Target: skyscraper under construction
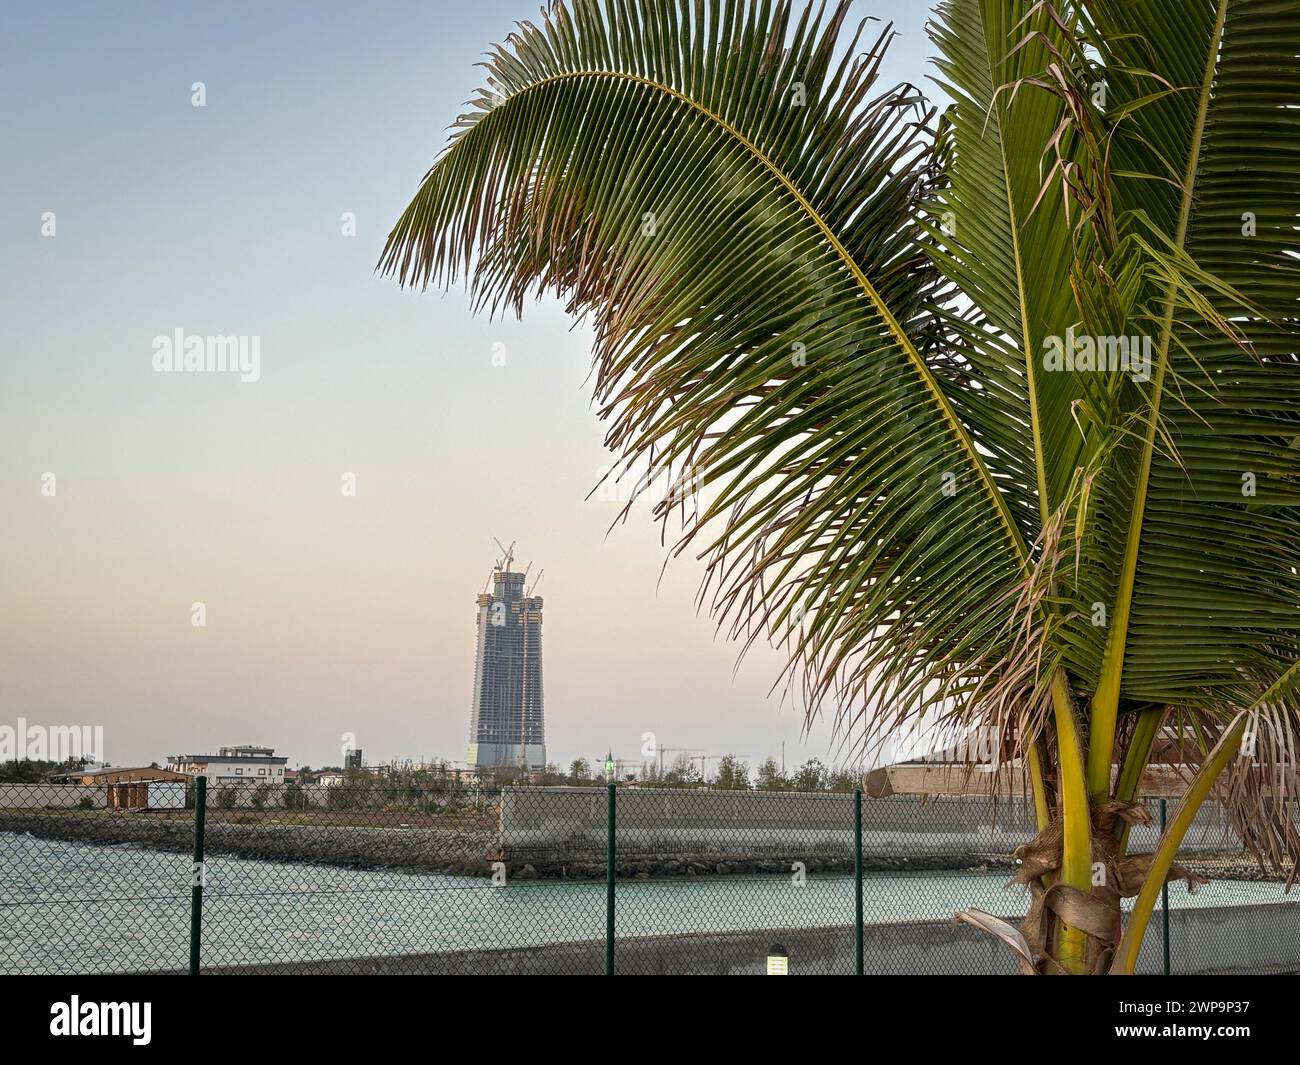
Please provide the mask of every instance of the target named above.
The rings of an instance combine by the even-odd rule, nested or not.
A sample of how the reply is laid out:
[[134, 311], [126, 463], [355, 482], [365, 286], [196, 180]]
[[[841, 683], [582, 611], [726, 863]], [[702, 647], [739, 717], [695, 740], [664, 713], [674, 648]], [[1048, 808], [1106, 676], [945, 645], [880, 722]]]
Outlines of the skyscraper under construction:
[[545, 766], [542, 654], [542, 598], [530, 595], [525, 586], [527, 574], [512, 571], [513, 551], [508, 549], [492, 573], [493, 591], [478, 596], [475, 672], [467, 762], [476, 766], [539, 769]]

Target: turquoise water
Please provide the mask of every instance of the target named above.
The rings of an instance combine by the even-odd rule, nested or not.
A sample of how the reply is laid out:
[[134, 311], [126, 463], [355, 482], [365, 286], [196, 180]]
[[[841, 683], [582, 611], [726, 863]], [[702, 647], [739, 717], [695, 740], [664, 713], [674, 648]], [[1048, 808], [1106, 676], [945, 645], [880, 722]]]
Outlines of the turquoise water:
[[[204, 900], [204, 965], [224, 965], [522, 946], [605, 936], [605, 883], [513, 880], [495, 887], [487, 879], [339, 868], [212, 857]], [[0, 972], [84, 972], [185, 967], [189, 958], [190, 858], [126, 846], [75, 845], [0, 832]], [[800, 885], [783, 876], [619, 881], [616, 925], [620, 937], [852, 924], [854, 883], [847, 876], [811, 877]], [[956, 909], [972, 907], [1008, 916], [1024, 913], [1027, 899], [1022, 888], [1006, 888], [1005, 872], [869, 874], [864, 883], [864, 915], [870, 924], [949, 920]], [[1281, 884], [1221, 881], [1190, 896], [1181, 884], [1170, 887], [1172, 907], [1271, 903], [1285, 899]]]

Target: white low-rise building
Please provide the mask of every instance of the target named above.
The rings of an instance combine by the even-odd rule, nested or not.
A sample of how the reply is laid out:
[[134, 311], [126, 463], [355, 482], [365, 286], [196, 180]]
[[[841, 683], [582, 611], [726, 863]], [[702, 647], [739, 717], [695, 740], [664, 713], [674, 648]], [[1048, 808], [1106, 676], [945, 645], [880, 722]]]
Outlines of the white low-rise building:
[[205, 775], [210, 783], [235, 781], [282, 785], [285, 781], [285, 768], [288, 757], [275, 757], [273, 747], [243, 746], [222, 746], [216, 754], [183, 754], [169, 756], [167, 769], [193, 776]]

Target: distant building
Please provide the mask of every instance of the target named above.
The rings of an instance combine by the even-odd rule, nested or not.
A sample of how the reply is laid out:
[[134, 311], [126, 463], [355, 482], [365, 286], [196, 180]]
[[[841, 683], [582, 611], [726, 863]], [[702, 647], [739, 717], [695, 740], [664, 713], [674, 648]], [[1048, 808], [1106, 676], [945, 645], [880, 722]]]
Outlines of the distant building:
[[344, 779], [344, 773], [330, 770], [322, 772], [316, 774], [314, 782], [317, 786], [331, 787], [341, 785]]
[[218, 754], [185, 754], [169, 756], [167, 769], [190, 776], [204, 775], [211, 781], [252, 781], [256, 783], [284, 784], [287, 757], [275, 757], [273, 747], [245, 746], [220, 747]]
[[343, 770], [362, 769], [362, 757], [363, 751], [359, 748], [355, 748], [345, 751], [344, 763]]
[[545, 750], [542, 657], [542, 598], [526, 595], [524, 573], [510, 571], [512, 557], [509, 551], [493, 572], [493, 592], [478, 595], [475, 671], [467, 762], [477, 768], [504, 767], [545, 768]]
[[117, 809], [183, 809], [186, 804], [186, 775], [175, 771], [153, 767], [134, 767], [92, 770], [60, 774], [50, 777], [51, 782], [77, 784], [89, 789], [94, 789], [104, 797], [94, 805]]

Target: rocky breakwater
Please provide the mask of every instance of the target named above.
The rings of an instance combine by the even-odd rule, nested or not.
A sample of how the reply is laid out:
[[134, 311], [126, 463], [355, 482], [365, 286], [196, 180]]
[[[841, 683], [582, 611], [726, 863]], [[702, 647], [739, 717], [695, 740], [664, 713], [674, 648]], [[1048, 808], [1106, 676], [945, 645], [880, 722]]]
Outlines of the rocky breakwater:
[[[205, 853], [257, 860], [312, 863], [359, 869], [401, 870], [458, 875], [488, 875], [491, 871], [491, 862], [496, 855], [497, 833], [490, 830], [255, 822], [209, 821], [205, 831]], [[132, 845], [163, 851], [188, 854], [193, 850], [194, 826], [191, 820], [136, 815], [86, 816], [0, 811], [0, 832], [24, 833], [40, 838], [75, 843], [106, 845]]]
[[[773, 875], [794, 876], [801, 871], [808, 875], [853, 875], [853, 858], [832, 857], [783, 860], [739, 855], [691, 855], [672, 854], [655, 856], [638, 855], [633, 859], [616, 861], [616, 876], [625, 879], [678, 878]], [[863, 858], [863, 874], [876, 875], [909, 872], [958, 871], [1012, 871], [1015, 867], [1009, 856], [968, 854], [964, 855], [879, 857]], [[590, 856], [586, 860], [568, 859], [544, 860], [533, 857], [513, 857], [508, 853], [503, 856], [509, 875], [517, 879], [601, 879], [607, 875], [607, 864]]]

